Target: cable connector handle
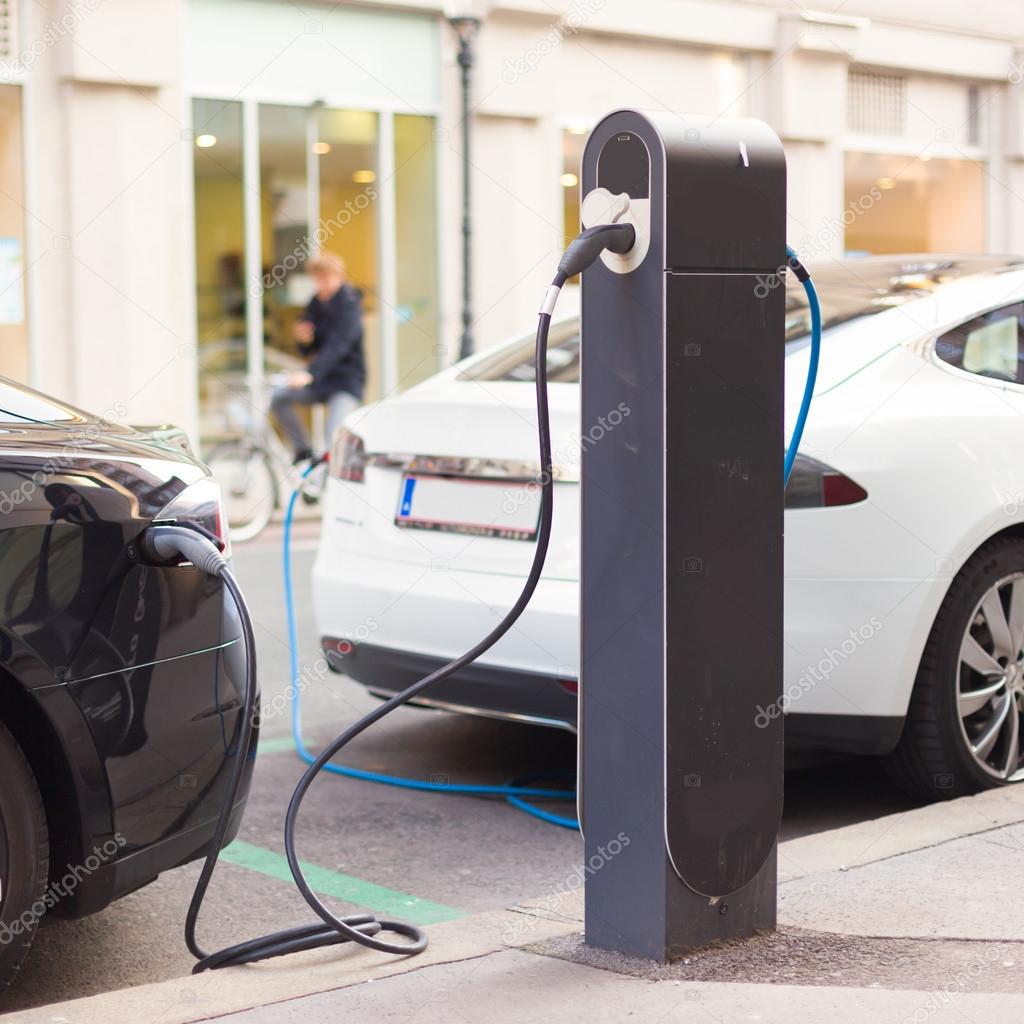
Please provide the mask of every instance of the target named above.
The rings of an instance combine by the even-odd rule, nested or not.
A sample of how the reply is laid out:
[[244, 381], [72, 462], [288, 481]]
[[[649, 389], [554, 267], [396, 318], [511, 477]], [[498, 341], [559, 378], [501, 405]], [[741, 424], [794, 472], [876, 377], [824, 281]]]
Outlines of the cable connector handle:
[[153, 525], [144, 530], [137, 540], [140, 553], [147, 562], [157, 566], [171, 566], [184, 561], [191, 563], [198, 569], [211, 576], [219, 576], [228, 563], [214, 542], [196, 526], [168, 523]]
[[572, 277], [586, 269], [597, 260], [605, 249], [623, 256], [633, 248], [636, 241], [636, 230], [632, 224], [624, 223], [596, 225], [583, 231], [570, 243], [559, 262], [558, 269], [568, 277]]
[[796, 254], [791, 248], [787, 246], [787, 266], [793, 271], [796, 278], [801, 284], [806, 284], [810, 279], [810, 275]]

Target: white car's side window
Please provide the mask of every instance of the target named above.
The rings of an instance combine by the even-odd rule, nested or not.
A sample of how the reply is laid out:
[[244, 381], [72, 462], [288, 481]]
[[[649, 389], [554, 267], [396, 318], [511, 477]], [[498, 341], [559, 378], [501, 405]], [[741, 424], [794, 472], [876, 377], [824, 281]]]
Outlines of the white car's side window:
[[948, 364], [980, 376], [1016, 383], [1024, 382], [1024, 362], [1021, 343], [1024, 338], [1024, 304], [1017, 303], [981, 315], [945, 333], [936, 342], [936, 355]]

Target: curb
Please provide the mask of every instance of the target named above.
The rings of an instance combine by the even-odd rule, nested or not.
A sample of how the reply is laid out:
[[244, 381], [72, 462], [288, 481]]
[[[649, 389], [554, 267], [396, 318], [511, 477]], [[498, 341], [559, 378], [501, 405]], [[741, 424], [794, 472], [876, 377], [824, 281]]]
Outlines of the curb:
[[[530, 900], [505, 910], [489, 912], [429, 927], [431, 945], [420, 955], [406, 959], [380, 959], [376, 954], [351, 947], [336, 947], [299, 954], [253, 966], [233, 968], [145, 985], [1, 1015], [0, 1021], [10, 1024], [49, 1024], [72, 1021], [76, 1024], [106, 1024], [110, 1020], [148, 1020], [155, 1024], [186, 1024], [413, 972], [431, 966], [467, 960], [580, 932], [583, 924], [583, 892], [579, 889]], [[891, 858], [1024, 821], [1024, 787], [1011, 787], [908, 811], [788, 841], [779, 846], [779, 884], [816, 874], [830, 873]]]
[[577, 932], [582, 928], [582, 894], [568, 893], [429, 927], [430, 944], [424, 952], [411, 958], [386, 958], [360, 947], [342, 946], [312, 951], [256, 965], [229, 968], [95, 995], [1, 1015], [0, 1020], [9, 1024], [108, 1024], [110, 1020], [149, 1021], [153, 1024], [189, 1024], [346, 987], [368, 983], [438, 965], [478, 958], [496, 952]]
[[808, 876], [862, 866], [988, 831], [1024, 822], [1024, 788], [1011, 786], [922, 807], [787, 841], [779, 846], [779, 882], [783, 883]]

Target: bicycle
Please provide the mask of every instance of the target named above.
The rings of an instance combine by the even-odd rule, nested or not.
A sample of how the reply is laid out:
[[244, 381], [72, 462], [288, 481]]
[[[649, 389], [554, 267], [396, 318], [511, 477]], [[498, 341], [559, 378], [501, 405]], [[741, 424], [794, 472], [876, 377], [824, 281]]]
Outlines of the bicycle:
[[257, 536], [266, 527], [281, 504], [283, 488], [289, 492], [301, 483], [303, 500], [312, 505], [318, 501], [324, 485], [324, 466], [320, 467], [303, 480], [304, 465], [293, 466], [291, 455], [274, 430], [270, 414], [271, 397], [275, 388], [287, 384], [288, 374], [276, 374], [266, 379], [257, 401], [250, 401], [247, 391], [233, 393], [226, 401], [224, 413], [228, 428], [239, 436], [213, 445], [204, 460], [222, 487], [224, 504], [232, 542], [244, 542]]

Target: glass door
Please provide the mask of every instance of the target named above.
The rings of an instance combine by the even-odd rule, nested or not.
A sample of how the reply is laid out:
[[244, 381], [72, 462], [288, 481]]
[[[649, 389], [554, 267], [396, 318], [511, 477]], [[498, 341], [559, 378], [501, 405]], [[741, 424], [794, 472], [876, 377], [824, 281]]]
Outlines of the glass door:
[[195, 260], [200, 413], [200, 435], [204, 442], [217, 440], [238, 432], [239, 426], [231, 422], [232, 395], [244, 391], [247, 365], [244, 200], [242, 149], [242, 109], [240, 103], [198, 99], [193, 102], [194, 160]]
[[438, 223], [436, 201], [437, 184], [436, 123], [433, 117], [399, 114], [394, 116], [394, 158], [395, 228], [397, 348], [397, 385], [399, 389], [408, 388], [432, 375], [440, 367], [443, 348], [439, 333], [438, 290]]

